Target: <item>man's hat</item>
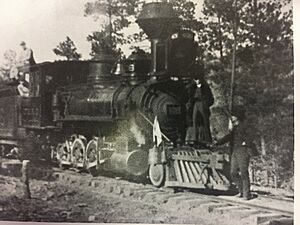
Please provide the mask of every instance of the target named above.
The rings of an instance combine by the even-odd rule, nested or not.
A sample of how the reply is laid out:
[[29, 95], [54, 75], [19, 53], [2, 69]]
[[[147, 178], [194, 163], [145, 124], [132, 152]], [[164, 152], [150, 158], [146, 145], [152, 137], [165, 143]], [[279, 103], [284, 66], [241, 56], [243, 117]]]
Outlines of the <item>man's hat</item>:
[[23, 40], [20, 44], [20, 46], [25, 46], [26, 44]]

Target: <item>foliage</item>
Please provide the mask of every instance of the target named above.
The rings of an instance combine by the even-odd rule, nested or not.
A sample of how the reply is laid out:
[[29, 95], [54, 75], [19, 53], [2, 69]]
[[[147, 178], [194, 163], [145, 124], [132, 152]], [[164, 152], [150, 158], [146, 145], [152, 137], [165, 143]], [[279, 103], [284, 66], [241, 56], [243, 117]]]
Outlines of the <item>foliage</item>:
[[109, 37], [110, 46], [115, 49], [117, 44], [125, 44], [126, 42], [124, 38], [124, 34], [121, 32], [123, 28], [127, 27], [131, 24], [130, 17], [136, 14], [136, 10], [138, 9], [138, 0], [97, 0], [92, 2], [87, 2], [85, 5], [84, 16], [93, 16], [94, 20], [105, 20], [105, 16], [109, 20], [108, 22], [102, 21], [102, 30], [95, 35], [95, 31], [92, 35], [89, 35], [88, 39], [90, 40], [91, 38], [90, 36], [95, 36], [99, 37], [102, 36], [105, 38]]
[[53, 51], [56, 55], [64, 57], [66, 57], [67, 60], [79, 60], [81, 57], [81, 53], [80, 55], [77, 51], [77, 49], [74, 43], [70, 38], [71, 37], [67, 36], [65, 41], [59, 43], [57, 47], [53, 49]]
[[10, 75], [10, 70], [11, 72], [12, 68], [16, 68], [17, 64], [17, 55], [15, 51], [11, 50], [7, 50], [6, 52], [5, 50], [3, 57], [4, 55], [4, 60], [2, 64], [1, 66], [0, 64], [0, 79], [2, 80], [6, 80], [8, 79]]
[[[293, 169], [294, 133], [293, 124], [293, 43], [292, 20], [292, 12], [289, 8], [290, 1], [273, 1], [239, 0], [237, 7], [237, 19], [238, 23], [237, 42], [237, 66], [235, 80], [235, 108], [243, 107], [247, 112], [248, 124], [253, 130], [253, 138], [260, 150], [264, 150], [277, 167], [276, 176], [283, 181], [291, 177]], [[206, 53], [203, 58], [207, 61], [218, 59], [220, 68], [209, 73], [209, 77], [225, 95], [225, 99], [229, 99], [233, 38], [234, 6], [232, 0], [204, 0], [204, 17], [205, 29], [199, 32], [201, 47]], [[269, 160], [265, 160], [264, 163], [257, 163], [264, 168]], [[227, 108], [228, 106], [220, 104], [220, 107]], [[262, 147], [262, 140], [266, 143]], [[243, 100], [237, 103], [238, 98]]]
[[91, 52], [90, 54], [93, 59], [95, 59], [100, 55], [103, 53], [109, 53], [115, 56], [117, 56], [121, 54], [121, 50], [120, 49], [116, 49], [116, 45], [111, 40], [107, 33], [108, 32], [102, 31], [98, 32], [93, 32], [92, 34], [88, 35], [87, 39], [91, 44]]
[[[123, 32], [125, 28], [129, 27], [136, 19], [143, 5], [143, 1], [137, 0], [98, 0], [86, 3], [85, 7], [84, 16], [92, 16], [96, 20], [102, 20], [102, 29], [97, 36], [110, 37], [110, 40], [106, 40], [106, 42], [110, 41], [110, 46], [116, 51], [117, 45], [130, 44], [135, 42], [140, 42], [146, 39], [146, 36], [142, 30], [137, 30], [135, 29], [125, 37]], [[187, 28], [194, 30], [202, 29], [203, 23], [195, 18], [195, 3], [190, 0], [174, 0], [170, 1], [179, 17], [181, 18], [181, 23], [182, 27]], [[110, 21], [103, 22], [105, 16]], [[91, 36], [94, 36], [95, 31]], [[88, 37], [89, 41], [92, 38]], [[92, 50], [92, 54], [94, 54]]]

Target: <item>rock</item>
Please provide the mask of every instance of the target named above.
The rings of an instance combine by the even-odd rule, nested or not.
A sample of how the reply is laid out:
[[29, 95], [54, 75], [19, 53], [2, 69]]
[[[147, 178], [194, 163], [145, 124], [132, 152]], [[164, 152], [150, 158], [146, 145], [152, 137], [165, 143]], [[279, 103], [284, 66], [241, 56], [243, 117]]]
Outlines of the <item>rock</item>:
[[48, 191], [47, 194], [47, 199], [52, 199], [50, 198], [54, 197], [55, 193], [51, 191]]
[[74, 218], [78, 218], [82, 216], [82, 215], [81, 211], [73, 211], [70, 215], [70, 217]]
[[87, 204], [83, 203], [79, 203], [75, 206], [80, 207], [87, 207]]
[[74, 191], [69, 191], [66, 193], [64, 194], [72, 196], [76, 195], [77, 192], [73, 190]]
[[62, 211], [61, 213], [60, 211], [60, 216], [65, 218], [69, 218], [72, 212], [70, 211]]
[[91, 222], [95, 221], [96, 218], [95, 215], [91, 215], [88, 217], [88, 221]]

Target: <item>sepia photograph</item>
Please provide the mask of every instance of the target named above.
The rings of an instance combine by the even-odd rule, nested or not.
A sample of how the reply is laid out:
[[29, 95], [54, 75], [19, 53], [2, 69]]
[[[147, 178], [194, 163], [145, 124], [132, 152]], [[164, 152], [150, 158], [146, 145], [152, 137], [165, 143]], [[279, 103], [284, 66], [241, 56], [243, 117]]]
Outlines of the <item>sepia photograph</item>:
[[294, 225], [295, 138], [294, 131], [294, 45], [293, 0], [4, 0], [0, 1], [0, 224], [27, 222], [37, 224], [109, 223], [231, 225]]

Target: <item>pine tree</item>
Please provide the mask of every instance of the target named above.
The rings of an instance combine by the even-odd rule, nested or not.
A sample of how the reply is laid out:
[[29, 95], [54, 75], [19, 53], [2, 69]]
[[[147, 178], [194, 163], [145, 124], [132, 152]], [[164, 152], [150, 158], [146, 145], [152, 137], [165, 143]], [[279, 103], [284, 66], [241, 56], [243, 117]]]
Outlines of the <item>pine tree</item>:
[[[140, 42], [146, 39], [146, 36], [140, 28], [137, 32], [135, 31], [127, 35], [127, 37], [124, 36], [124, 28], [128, 27], [135, 22], [140, 11], [142, 9], [143, 1], [137, 0], [98, 0], [86, 3], [85, 7], [84, 16], [92, 16], [96, 21], [101, 20], [102, 27], [101, 31], [96, 31], [98, 32], [97, 36], [103, 36], [106, 40], [107, 44], [111, 46], [113, 50], [117, 51], [117, 45], [120, 45]], [[201, 29], [203, 26], [202, 22], [195, 18], [195, 3], [190, 0], [172, 0], [170, 2], [181, 20], [181, 26], [184, 28], [189, 28], [195, 30]], [[95, 37], [95, 31], [93, 34], [89, 35], [88, 40], [91, 41], [93, 35]], [[109, 21], [104, 22], [105, 18]], [[93, 55], [93, 48], [92, 53]]]
[[[265, 162], [275, 160], [277, 171], [277, 175], [283, 180], [292, 174], [290, 172], [293, 167], [293, 138], [294, 134], [293, 125], [293, 48], [292, 13], [289, 9], [290, 1], [275, 1], [239, 0], [237, 10], [238, 15], [237, 50], [237, 70], [235, 82], [235, 107], [242, 107], [246, 110], [248, 119], [247, 123], [253, 128], [253, 137], [256, 141], [259, 148], [261, 144], [261, 140], [263, 140], [267, 156], [271, 158]], [[204, 3], [204, 17], [205, 29], [198, 33], [203, 42], [200, 41], [203, 51], [209, 53], [205, 55], [206, 60], [217, 59], [221, 61], [220, 66], [223, 67], [213, 74], [212, 79], [218, 84], [226, 99], [230, 98], [228, 95], [231, 67], [233, 34], [233, 19], [232, 17], [234, 8], [232, 0], [206, 0]], [[241, 99], [240, 104], [237, 104], [237, 99]], [[261, 165], [262, 169], [266, 165]], [[221, 107], [229, 107], [225, 105]]]
[[77, 51], [77, 49], [73, 41], [67, 36], [65, 41], [59, 43], [57, 47], [53, 49], [53, 52], [57, 55], [62, 57], [66, 57], [67, 60], [79, 60], [81, 57], [81, 53], [80, 55]]

